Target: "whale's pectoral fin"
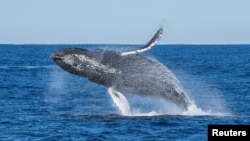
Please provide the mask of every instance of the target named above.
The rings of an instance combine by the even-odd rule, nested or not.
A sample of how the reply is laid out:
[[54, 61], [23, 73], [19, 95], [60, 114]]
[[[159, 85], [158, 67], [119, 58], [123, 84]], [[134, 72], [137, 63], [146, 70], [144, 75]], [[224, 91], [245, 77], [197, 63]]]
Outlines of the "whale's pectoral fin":
[[130, 107], [128, 102], [125, 96], [121, 93], [117, 91], [112, 88], [108, 88], [108, 92], [113, 100], [113, 101], [118, 108], [122, 114], [123, 115], [130, 115]]
[[152, 48], [160, 39], [163, 34], [163, 28], [160, 28], [149, 42], [145, 45], [141, 47], [136, 50], [132, 51], [124, 52], [121, 53], [122, 56], [134, 54], [140, 53], [148, 50]]

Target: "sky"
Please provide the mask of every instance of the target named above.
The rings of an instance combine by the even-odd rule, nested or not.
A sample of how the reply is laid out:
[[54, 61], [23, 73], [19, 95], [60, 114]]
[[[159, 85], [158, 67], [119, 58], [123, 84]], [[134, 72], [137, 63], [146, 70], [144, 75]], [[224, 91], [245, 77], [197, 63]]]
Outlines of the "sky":
[[164, 27], [164, 35], [158, 44], [250, 44], [250, 0], [0, 0], [0, 44], [144, 44], [150, 40], [159, 27]]

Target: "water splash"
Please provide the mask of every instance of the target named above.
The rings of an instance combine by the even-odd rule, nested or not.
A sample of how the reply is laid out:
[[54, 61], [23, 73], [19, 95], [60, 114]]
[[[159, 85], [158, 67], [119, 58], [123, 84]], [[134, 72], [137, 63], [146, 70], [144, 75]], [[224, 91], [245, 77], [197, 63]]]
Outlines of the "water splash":
[[191, 104], [188, 108], [188, 110], [183, 112], [182, 115], [191, 116], [193, 116], [198, 115], [196, 116], [200, 115], [198, 116], [203, 115], [210, 115], [208, 113], [199, 108], [194, 104]]
[[[119, 92], [114, 90], [114, 89], [109, 87], [108, 92], [112, 99], [115, 105], [123, 116], [152, 116], [169, 115], [173, 115], [194, 116], [224, 116], [227, 114], [221, 113], [217, 113], [209, 111], [205, 111], [197, 106], [193, 101], [191, 101], [191, 105], [189, 106], [187, 111], [184, 111], [172, 103], [161, 99], [153, 99], [145, 97], [135, 96], [130, 95], [129, 100], [133, 99], [130, 104], [127, 99], [123, 94]], [[138, 103], [142, 103], [143, 104], [138, 107], [134, 106], [135, 100], [137, 104]], [[145, 107], [149, 107], [152, 109], [147, 109], [147, 111], [145, 111]], [[141, 99], [139, 101], [138, 97], [139, 98]]]

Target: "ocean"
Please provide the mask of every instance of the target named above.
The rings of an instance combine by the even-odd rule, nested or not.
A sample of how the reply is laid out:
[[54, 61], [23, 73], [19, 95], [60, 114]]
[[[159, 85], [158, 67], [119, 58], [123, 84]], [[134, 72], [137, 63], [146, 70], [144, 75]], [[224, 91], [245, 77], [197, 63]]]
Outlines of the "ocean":
[[63, 48], [74, 47], [78, 47], [92, 50], [99, 48], [118, 51], [135, 49], [139, 47], [138, 45], [110, 45], [106, 44], [88, 45], [17, 45], [1, 44], [0, 50], [0, 140], [33, 140], [37, 141], [46, 140], [136, 140], [157, 140], [180, 141], [207, 141], [208, 125], [215, 124], [250, 125], [250, 45], [158, 45], [150, 50], [142, 54], [160, 62], [173, 72], [190, 99], [194, 104], [196, 108], [191, 109], [187, 112], [183, 112], [170, 102], [161, 100], [138, 96], [131, 94], [124, 94], [131, 108], [131, 115], [122, 115], [114, 103], [106, 88], [102, 86], [89, 81], [85, 78], [68, 73], [57, 66], [50, 58], [51, 53]]

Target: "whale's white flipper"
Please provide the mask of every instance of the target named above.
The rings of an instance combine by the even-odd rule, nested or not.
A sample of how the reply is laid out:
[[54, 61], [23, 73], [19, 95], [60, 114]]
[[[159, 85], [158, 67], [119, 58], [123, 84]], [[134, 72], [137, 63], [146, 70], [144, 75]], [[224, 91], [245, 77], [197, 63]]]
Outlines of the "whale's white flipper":
[[160, 39], [163, 34], [163, 28], [160, 28], [150, 41], [144, 46], [139, 48], [138, 49], [133, 51], [123, 52], [121, 54], [122, 56], [134, 54], [140, 53], [148, 50], [152, 48]]
[[130, 106], [125, 96], [121, 93], [117, 91], [112, 88], [108, 88], [108, 92], [113, 100], [113, 101], [117, 107], [118, 107], [122, 115], [128, 116], [131, 115], [130, 108]]

